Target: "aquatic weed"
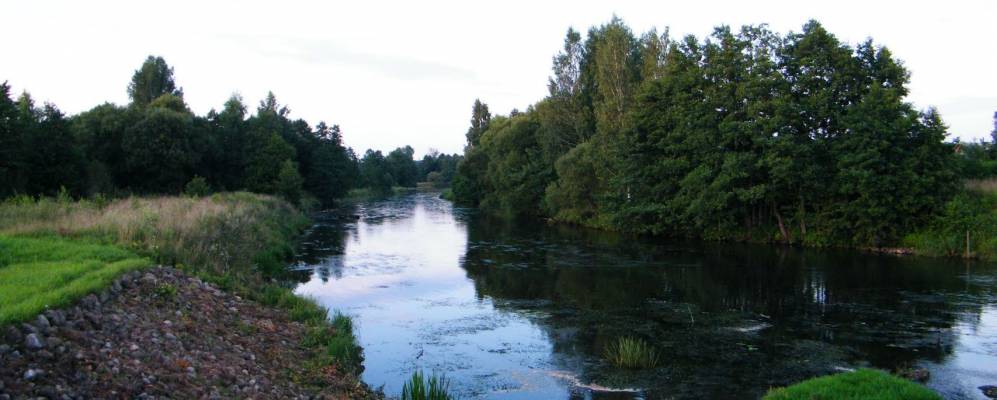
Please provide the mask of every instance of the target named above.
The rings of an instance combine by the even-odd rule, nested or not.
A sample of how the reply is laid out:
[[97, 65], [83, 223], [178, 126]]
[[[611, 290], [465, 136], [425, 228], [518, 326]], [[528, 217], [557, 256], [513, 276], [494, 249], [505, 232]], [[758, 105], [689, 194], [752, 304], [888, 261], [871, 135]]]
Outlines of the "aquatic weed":
[[450, 381], [444, 376], [438, 376], [435, 372], [427, 378], [421, 370], [414, 372], [409, 380], [403, 384], [401, 395], [401, 400], [450, 400], [456, 398], [449, 393]]
[[657, 365], [659, 358], [659, 354], [657, 350], [643, 339], [632, 337], [620, 337], [615, 341], [606, 346], [604, 353], [604, 357], [614, 365], [619, 368], [638, 369], [648, 369], [653, 368]]

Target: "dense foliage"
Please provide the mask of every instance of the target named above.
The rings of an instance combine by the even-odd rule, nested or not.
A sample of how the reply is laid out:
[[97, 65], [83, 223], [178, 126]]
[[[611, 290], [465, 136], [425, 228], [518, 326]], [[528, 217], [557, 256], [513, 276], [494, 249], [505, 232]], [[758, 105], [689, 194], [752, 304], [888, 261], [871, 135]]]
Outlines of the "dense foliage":
[[295, 202], [311, 196], [327, 206], [357, 183], [357, 161], [351, 150], [343, 145], [339, 127], [320, 123], [313, 128], [304, 120], [290, 118], [288, 108], [279, 104], [271, 92], [252, 115], [247, 115], [247, 107], [238, 95], [231, 96], [219, 113], [213, 110], [204, 116], [193, 115], [184, 101], [183, 92], [174, 82], [173, 71], [162, 58], [150, 56], [134, 75], [127, 89], [132, 101], [126, 107], [107, 103], [68, 118], [51, 103], [38, 108], [26, 92], [14, 101], [7, 83], [0, 86], [0, 199], [16, 194], [54, 195], [64, 188], [73, 195], [83, 196], [124, 194], [179, 193], [187, 187], [202, 195], [209, 188], [220, 190], [248, 190], [282, 195]]
[[459, 164], [453, 190], [456, 201], [505, 216], [543, 216], [564, 222], [623, 231], [703, 238], [869, 246], [894, 244], [911, 231], [930, 222], [961, 187], [955, 145], [945, 142], [947, 128], [934, 108], [919, 112], [906, 100], [909, 73], [888, 49], [868, 40], [853, 47], [840, 41], [815, 21], [807, 22], [800, 33], [775, 34], [763, 26], [746, 26], [737, 31], [722, 25], [703, 41], [690, 35], [678, 41], [653, 30], [637, 37], [622, 20], [614, 17], [609, 23], [590, 29], [584, 42], [581, 34], [569, 28], [562, 51], [554, 57], [548, 96], [524, 112], [492, 117], [484, 104], [476, 100], [464, 160]]

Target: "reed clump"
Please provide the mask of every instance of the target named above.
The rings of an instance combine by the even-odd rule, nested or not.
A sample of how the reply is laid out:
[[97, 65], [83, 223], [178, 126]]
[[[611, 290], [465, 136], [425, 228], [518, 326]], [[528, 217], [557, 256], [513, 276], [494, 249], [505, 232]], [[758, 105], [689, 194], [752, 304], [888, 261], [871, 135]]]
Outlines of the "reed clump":
[[621, 337], [607, 345], [604, 351], [604, 356], [610, 363], [619, 368], [634, 369], [648, 369], [656, 367], [659, 361], [659, 353], [657, 349], [642, 339], [633, 337]]
[[451, 400], [455, 398], [449, 393], [449, 389], [450, 381], [443, 376], [439, 376], [434, 373], [428, 377], [424, 376], [423, 371], [415, 371], [409, 380], [403, 384], [401, 395], [401, 400]]

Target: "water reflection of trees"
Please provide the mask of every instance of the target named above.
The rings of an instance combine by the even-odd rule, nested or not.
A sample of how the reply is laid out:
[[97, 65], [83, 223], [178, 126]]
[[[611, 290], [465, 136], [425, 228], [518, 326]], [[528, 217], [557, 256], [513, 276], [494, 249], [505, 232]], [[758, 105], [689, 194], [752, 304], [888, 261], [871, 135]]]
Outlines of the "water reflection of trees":
[[[848, 251], [806, 251], [793, 248], [731, 244], [722, 245], [673, 242], [526, 223], [509, 224], [479, 217], [469, 224], [469, 246], [462, 265], [474, 283], [478, 296], [494, 298], [498, 307], [524, 311], [550, 334], [556, 352], [564, 351], [563, 358], [598, 357], [601, 342], [622, 334], [637, 334], [657, 341], [679, 366], [670, 374], [683, 373], [689, 380], [644, 376], [649, 383], [669, 379], [671, 385], [696, 385], [699, 394], [710, 377], [738, 381], [751, 393], [784, 380], [834, 367], [830, 363], [864, 360], [883, 368], [912, 364], [922, 359], [939, 361], [950, 355], [956, 338], [952, 328], [964, 315], [979, 315], [989, 287], [968, 284], [961, 276], [963, 266], [944, 260], [869, 255]], [[802, 357], [808, 358], [809, 365], [799, 365]], [[827, 352], [827, 358], [808, 353]]]
[[351, 207], [338, 210], [334, 212], [319, 213], [312, 215], [314, 223], [304, 234], [299, 241], [295, 256], [290, 265], [289, 272], [294, 278], [295, 282], [305, 283], [312, 279], [312, 272], [325, 283], [331, 278], [341, 278], [343, 271], [343, 257], [346, 247], [346, 242], [348, 238], [356, 236], [357, 224], [353, 217], [355, 209]]

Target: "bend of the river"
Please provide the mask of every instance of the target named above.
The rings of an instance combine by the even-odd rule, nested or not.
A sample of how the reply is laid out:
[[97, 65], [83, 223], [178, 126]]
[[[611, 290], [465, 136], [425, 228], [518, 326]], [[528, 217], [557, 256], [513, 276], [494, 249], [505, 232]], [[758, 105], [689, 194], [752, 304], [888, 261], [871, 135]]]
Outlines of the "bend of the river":
[[[873, 255], [850, 251], [819, 251], [774, 246], [666, 241], [531, 222], [509, 222], [487, 218], [438, 198], [438, 193], [422, 193], [354, 204], [343, 219], [342, 212], [316, 216], [316, 223], [305, 235], [293, 266], [300, 282], [295, 290], [354, 317], [365, 356], [363, 380], [395, 397], [413, 370], [435, 371], [451, 378], [453, 390], [463, 399], [571, 399], [758, 398], [771, 388], [843, 368], [869, 366], [892, 370], [917, 367], [930, 370], [928, 385], [950, 399], [986, 399], [976, 387], [997, 382], [997, 265], [928, 258]], [[618, 371], [602, 359], [605, 344], [622, 336], [636, 336], [650, 341], [662, 355], [657, 369], [639, 371]]]

